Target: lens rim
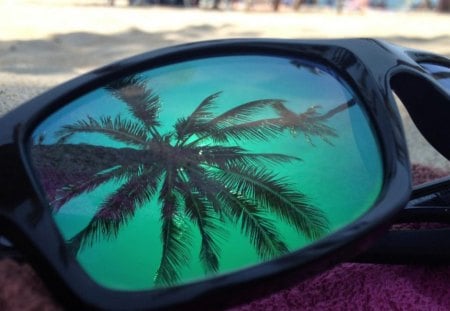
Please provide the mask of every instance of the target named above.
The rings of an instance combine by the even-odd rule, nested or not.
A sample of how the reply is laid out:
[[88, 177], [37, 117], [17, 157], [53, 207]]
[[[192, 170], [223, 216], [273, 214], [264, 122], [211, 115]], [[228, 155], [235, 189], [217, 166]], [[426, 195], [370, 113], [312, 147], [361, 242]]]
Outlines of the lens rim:
[[[21, 232], [13, 241], [31, 255], [30, 259], [44, 278], [57, 294], [74, 299], [86, 306], [112, 310], [125, 309], [157, 309], [189, 304], [201, 305], [216, 304], [225, 307], [242, 301], [230, 299], [239, 293], [243, 301], [267, 294], [260, 285], [277, 282], [287, 286], [318, 271], [329, 267], [365, 248], [387, 228], [390, 219], [407, 203], [411, 190], [411, 185], [408, 156], [398, 112], [386, 82], [389, 63], [398, 61], [399, 56], [378, 40], [337, 40], [315, 41], [281, 40], [243, 40], [239, 39], [205, 42], [174, 47], [147, 53], [101, 68], [66, 83], [28, 102], [10, 116], [15, 124], [21, 124], [14, 139], [25, 171], [28, 177], [32, 194], [19, 205], [2, 214], [0, 225], [7, 224], [5, 231], [9, 237]], [[41, 188], [33, 171], [29, 154], [29, 139], [36, 125], [51, 113], [76, 98], [121, 76], [183, 61], [214, 56], [251, 54], [302, 57], [329, 67], [344, 79], [362, 101], [378, 137], [384, 165], [384, 175], [383, 188], [377, 201], [372, 208], [355, 221], [327, 237], [316, 242], [305, 248], [278, 259], [237, 272], [167, 289], [133, 292], [120, 291], [103, 288], [90, 279], [74, 258], [68, 255], [46, 204], [45, 194]], [[375, 64], [366, 56], [373, 53], [375, 47], [386, 65], [373, 71]], [[260, 290], [247, 291], [250, 285], [253, 289], [259, 286]]]

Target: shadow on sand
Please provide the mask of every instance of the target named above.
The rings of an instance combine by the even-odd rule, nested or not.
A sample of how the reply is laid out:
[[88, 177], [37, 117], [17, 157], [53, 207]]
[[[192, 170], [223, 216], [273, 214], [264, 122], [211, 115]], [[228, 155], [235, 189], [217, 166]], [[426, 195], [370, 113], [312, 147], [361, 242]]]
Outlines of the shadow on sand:
[[[49, 39], [14, 41], [0, 41], [0, 72], [6, 72], [16, 74], [49, 75], [62, 73], [77, 74], [91, 70], [126, 57], [172, 45], [215, 38], [219, 30], [223, 34], [230, 25], [224, 24], [219, 27], [205, 24], [186, 27], [181, 30], [162, 32], [146, 32], [136, 29], [131, 29], [127, 31], [111, 35], [107, 35], [88, 32], [77, 32], [53, 35]], [[256, 37], [260, 34], [246, 32], [238, 35], [248, 37]], [[230, 29], [229, 36], [235, 36]]]

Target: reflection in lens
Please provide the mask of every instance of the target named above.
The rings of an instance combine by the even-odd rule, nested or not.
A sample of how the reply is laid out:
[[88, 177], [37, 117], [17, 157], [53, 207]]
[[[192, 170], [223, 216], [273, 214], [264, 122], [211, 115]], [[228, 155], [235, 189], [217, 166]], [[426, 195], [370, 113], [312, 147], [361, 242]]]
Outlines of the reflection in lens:
[[450, 95], [450, 68], [449, 66], [445, 66], [441, 64], [423, 63], [419, 64], [429, 73], [430, 73], [437, 82], [442, 85], [449, 95]]
[[70, 250], [91, 277], [105, 287], [126, 290], [136, 290], [181, 284], [245, 268], [300, 249], [350, 223], [370, 208], [379, 195], [383, 180], [382, 162], [375, 135], [358, 100], [347, 85], [326, 68], [304, 60], [262, 56], [232, 56], [194, 60], [163, 67], [120, 79], [81, 97], [48, 117], [33, 133], [31, 153], [35, 169], [48, 198], [55, 221]]

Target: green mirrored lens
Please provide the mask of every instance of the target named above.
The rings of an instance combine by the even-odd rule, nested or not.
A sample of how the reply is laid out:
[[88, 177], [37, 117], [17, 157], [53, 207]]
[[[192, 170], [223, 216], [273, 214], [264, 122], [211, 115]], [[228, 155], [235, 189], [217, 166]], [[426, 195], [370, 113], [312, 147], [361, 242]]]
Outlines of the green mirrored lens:
[[185, 283], [242, 269], [300, 249], [352, 222], [374, 205], [382, 187], [383, 165], [375, 134], [357, 97], [343, 81], [327, 68], [304, 60], [255, 55], [206, 58], [179, 63], [125, 77], [79, 98], [48, 117], [33, 133], [31, 153], [35, 169], [48, 198], [55, 221], [70, 250], [91, 277], [105, 287], [126, 290], [139, 290]]

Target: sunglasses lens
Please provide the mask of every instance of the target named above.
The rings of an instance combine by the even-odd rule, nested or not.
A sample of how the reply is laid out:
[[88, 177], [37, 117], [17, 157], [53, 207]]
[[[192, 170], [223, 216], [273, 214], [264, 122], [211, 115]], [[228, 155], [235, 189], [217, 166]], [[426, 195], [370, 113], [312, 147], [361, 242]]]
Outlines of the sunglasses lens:
[[429, 73], [433, 76], [433, 77], [447, 92], [450, 96], [450, 65], [446, 66], [442, 64], [423, 63], [419, 64]]
[[362, 104], [348, 85], [329, 68], [306, 60], [271, 56], [246, 55], [199, 59], [169, 65], [121, 78], [80, 97], [49, 116], [33, 132], [30, 152], [36, 174], [46, 195], [53, 217], [70, 251], [93, 280], [106, 287], [124, 290], [139, 290], [183, 284], [242, 269], [299, 250], [349, 224], [373, 206], [382, 188], [383, 164], [376, 136]]

